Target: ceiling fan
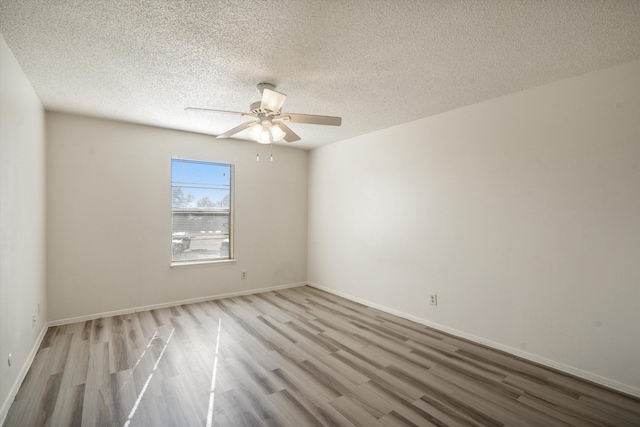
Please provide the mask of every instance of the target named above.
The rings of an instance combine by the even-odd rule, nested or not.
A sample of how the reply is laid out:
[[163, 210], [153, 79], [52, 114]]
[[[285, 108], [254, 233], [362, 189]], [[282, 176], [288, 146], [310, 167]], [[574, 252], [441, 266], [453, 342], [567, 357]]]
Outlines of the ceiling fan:
[[219, 138], [226, 138], [250, 128], [249, 137], [261, 144], [269, 144], [283, 139], [288, 142], [293, 142], [302, 139], [287, 126], [284, 122], [340, 126], [342, 121], [341, 117], [313, 115], [294, 113], [284, 113], [280, 110], [287, 97], [285, 94], [275, 91], [275, 86], [268, 83], [259, 83], [257, 86], [263, 96], [261, 100], [250, 105], [250, 112], [240, 112], [190, 107], [184, 109], [188, 111], [200, 111], [232, 114], [247, 117], [252, 117], [252, 119], [216, 137]]

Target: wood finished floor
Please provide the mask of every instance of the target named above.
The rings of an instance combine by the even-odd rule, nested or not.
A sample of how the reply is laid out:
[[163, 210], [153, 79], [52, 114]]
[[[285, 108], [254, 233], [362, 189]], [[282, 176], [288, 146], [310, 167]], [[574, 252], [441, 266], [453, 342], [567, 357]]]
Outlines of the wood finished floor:
[[5, 426], [337, 426], [525, 426], [529, 425], [550, 426], [640, 426], [640, 401], [568, 376], [309, 287], [299, 288], [135, 313], [50, 328], [8, 414]]

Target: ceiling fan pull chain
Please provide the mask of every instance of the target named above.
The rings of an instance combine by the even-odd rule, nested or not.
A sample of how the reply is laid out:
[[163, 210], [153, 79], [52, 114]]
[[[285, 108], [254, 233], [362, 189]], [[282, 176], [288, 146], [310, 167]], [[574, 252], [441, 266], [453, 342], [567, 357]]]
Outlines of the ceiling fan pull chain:
[[257, 152], [256, 159], [257, 163], [260, 159], [259, 160], [259, 155]]

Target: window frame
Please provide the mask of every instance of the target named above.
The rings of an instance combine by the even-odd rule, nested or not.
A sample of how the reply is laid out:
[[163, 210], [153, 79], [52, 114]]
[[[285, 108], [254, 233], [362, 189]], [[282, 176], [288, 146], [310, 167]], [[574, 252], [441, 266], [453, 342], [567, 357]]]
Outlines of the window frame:
[[[235, 261], [235, 209], [235, 164], [228, 161], [219, 161], [196, 159], [173, 156], [170, 159], [170, 233], [171, 241], [170, 243], [171, 259], [170, 267], [180, 267], [217, 264], [234, 263]], [[173, 250], [174, 228], [174, 217], [173, 194], [174, 183], [173, 174], [174, 160], [179, 161], [216, 165], [229, 166], [229, 212], [228, 216], [229, 220], [228, 230], [229, 250], [228, 258], [209, 258], [193, 259], [175, 260]]]

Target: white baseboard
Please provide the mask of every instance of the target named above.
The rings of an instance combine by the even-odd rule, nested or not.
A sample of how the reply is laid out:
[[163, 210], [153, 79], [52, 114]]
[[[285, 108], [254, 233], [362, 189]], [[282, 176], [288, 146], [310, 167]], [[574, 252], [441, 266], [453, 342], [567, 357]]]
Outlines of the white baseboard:
[[38, 337], [22, 366], [17, 378], [12, 385], [7, 396], [0, 409], [0, 427], [4, 424], [8, 412], [26, 376], [40, 346], [45, 336], [48, 327], [45, 323], [42, 328]]
[[530, 353], [470, 334], [417, 317], [349, 294], [311, 282], [307, 282], [307, 285], [350, 300], [379, 310], [435, 329], [464, 339], [484, 345], [551, 368], [555, 369], [574, 376], [615, 390], [636, 397], [640, 397], [640, 388], [619, 382], [567, 365]]
[[135, 307], [124, 309], [87, 315], [70, 318], [55, 320], [49, 322], [48, 326], [58, 326], [73, 323], [82, 322], [95, 319], [133, 313], [150, 310], [164, 308], [186, 304], [196, 303], [220, 299], [240, 296], [266, 292], [296, 287], [307, 285], [306, 281], [297, 283], [288, 284], [262, 288], [223, 294], [195, 298], [168, 302], [150, 305]]

